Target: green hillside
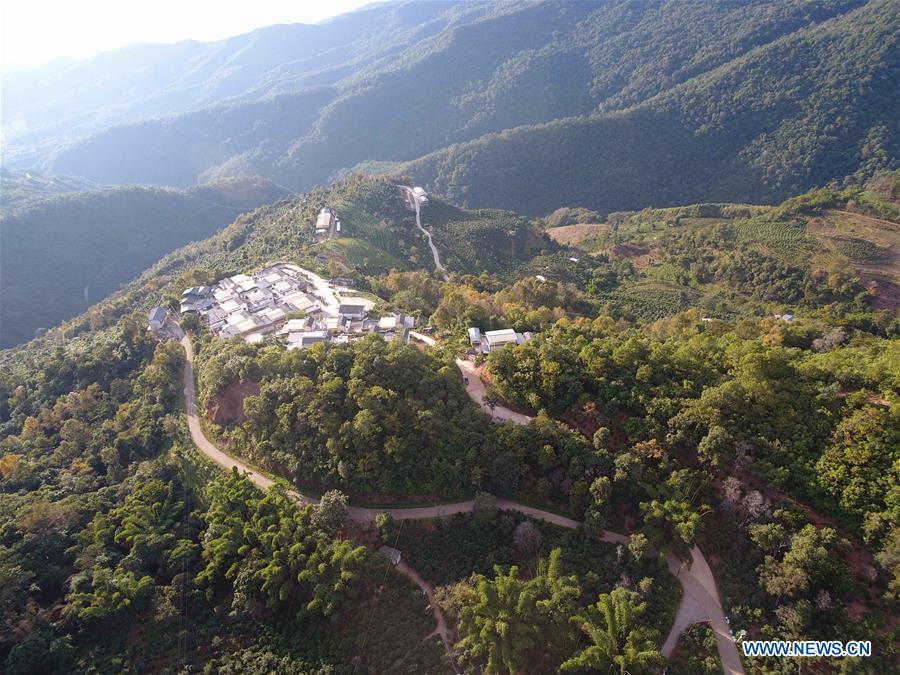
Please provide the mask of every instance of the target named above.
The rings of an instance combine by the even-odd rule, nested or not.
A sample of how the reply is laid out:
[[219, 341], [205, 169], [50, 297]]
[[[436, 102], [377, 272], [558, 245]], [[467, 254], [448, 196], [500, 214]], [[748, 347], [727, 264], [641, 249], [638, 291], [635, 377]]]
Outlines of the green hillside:
[[[0, 659], [8, 673], [62, 673], [87, 671], [342, 672], [401, 673], [479, 672], [501, 649], [478, 628], [501, 615], [518, 632], [549, 637], [510, 646], [504, 658], [519, 671], [540, 660], [551, 673], [591, 652], [584, 626], [602, 626], [602, 608], [616, 606], [653, 670], [666, 662], [659, 652], [683, 593], [665, 558], [687, 560], [695, 543], [706, 555], [732, 629], [786, 640], [856, 636], [873, 641], [872, 672], [890, 672], [897, 637], [891, 622], [898, 593], [896, 471], [900, 432], [900, 367], [896, 311], [881, 311], [861, 275], [896, 252], [898, 176], [888, 173], [849, 188], [816, 190], [771, 207], [716, 203], [612, 214], [576, 249], [543, 239], [539, 223], [510, 212], [461, 210], [434, 199], [423, 211], [424, 222], [447, 253], [450, 281], [439, 278], [392, 180], [354, 176], [245, 214], [218, 233], [175, 251], [88, 311], [22, 346], [0, 352]], [[243, 477], [216, 470], [192, 444], [184, 426], [181, 345], [155, 342], [146, 329], [146, 307], [177, 302], [182, 288], [259, 267], [277, 258], [344, 275], [431, 326], [439, 348], [423, 349], [371, 335], [350, 344], [322, 344], [303, 350], [217, 339], [201, 328], [193, 337], [201, 414], [237, 382], [255, 382], [259, 393], [243, 400], [246, 421], [218, 426], [204, 419], [206, 435], [278, 482], [264, 494]], [[452, 359], [465, 351], [467, 325], [537, 331], [533, 341], [491, 352], [484, 367], [492, 402], [535, 414], [529, 424], [496, 424], [469, 399]], [[337, 489], [362, 504], [413, 503], [427, 508], [439, 501], [475, 497], [475, 511], [441, 519], [348, 523], [341, 493], [331, 492], [322, 507], [296, 505], [283, 490], [290, 485], [316, 492]], [[676, 652], [670, 666], [711, 669], [720, 655], [696, 629], [680, 638], [696, 658]], [[575, 531], [495, 508], [500, 496], [585, 522]], [[404, 562], [436, 589], [433, 602], [375, 553], [380, 545], [399, 547]], [[313, 217], [325, 203], [339, 211], [344, 237], [314, 242]], [[450, 627], [451, 658], [432, 629], [437, 606]], [[626, 545], [602, 540], [604, 529], [631, 534]], [[491, 604], [497, 593], [508, 593], [516, 612]], [[574, 210], [547, 218], [551, 223], [594, 213]], [[760, 662], [755, 671], [775, 675], [785, 664]], [[826, 671], [843, 667], [840, 659], [817, 661]], [[789, 310], [797, 314], [790, 323], [770, 315]]]
[[236, 215], [285, 196], [285, 190], [265, 181], [256, 179], [226, 181], [185, 191], [135, 187], [89, 191], [31, 198], [4, 209], [0, 221], [0, 345], [7, 347], [30, 339], [37, 329], [51, 327], [83, 311], [138, 275], [142, 270], [170, 251], [191, 241], [203, 239], [234, 220]]
[[[207, 239], [189, 244], [167, 255], [134, 280], [81, 315], [46, 334], [51, 343], [60, 336], [71, 337], [114, 322], [132, 310], [176, 301], [182, 286], [191, 284], [190, 279], [214, 278], [260, 267], [273, 259], [291, 260], [328, 276], [350, 276], [363, 291], [375, 279], [395, 270], [433, 269], [433, 261], [424, 239], [415, 227], [414, 213], [408, 210], [393, 181], [386, 178], [366, 178], [351, 176], [332, 185], [264, 206], [243, 215]], [[435, 200], [423, 210], [423, 222], [433, 230], [441, 251], [453, 259], [451, 270], [462, 272], [480, 272], [486, 262], [493, 266], [487, 268], [514, 278], [519, 267], [527, 266], [532, 256], [556, 245], [541, 236], [539, 223], [505, 211], [466, 211]], [[317, 212], [326, 205], [336, 210], [342, 221], [342, 237], [318, 242], [313, 228]]]
[[[315, 675], [541, 675], [553, 673], [820, 675], [896, 673], [900, 648], [900, 8], [897, 0], [400, 0], [377, 2], [315, 24], [274, 25], [213, 42], [142, 44], [2, 76], [0, 201], [0, 672], [12, 675], [128, 674]], [[753, 657], [740, 648], [747, 638], [803, 645], [866, 641], [869, 656]], [[208, 27], [270, 15], [224, 6]], [[119, 26], [123, 20], [80, 5], [86, 21]], [[179, 14], [166, 30], [197, 26]]]
[[27, 201], [58, 194], [89, 191], [98, 189], [97, 185], [82, 179], [65, 176], [46, 176], [36, 171], [10, 170], [3, 166], [0, 170], [0, 208], [4, 211], [17, 207]]
[[[576, 280], [608, 310], [646, 319], [657, 319], [691, 307], [700, 307], [710, 316], [724, 318], [748, 313], [794, 313], [837, 302], [877, 308], [894, 312], [900, 309], [900, 223], [898, 176], [896, 172], [878, 175], [864, 185], [814, 191], [772, 207], [731, 204], [702, 204], [684, 207], [612, 213], [574, 245], [597, 261], [605, 261], [591, 272], [577, 271], [585, 262], [571, 263], [553, 271], [562, 278]], [[554, 239], [556, 227], [547, 231]]]
[[[98, 54], [93, 58], [58, 62], [33, 71], [5, 72], [2, 77], [3, 99], [4, 158], [27, 164], [55, 151], [61, 144], [124, 124], [177, 115], [206, 108], [266, 100], [320, 86], [329, 87], [426, 39], [466, 16], [476, 18], [492, 10], [487, 3], [416, 3], [375, 4], [318, 24], [282, 24], [267, 27], [213, 42], [185, 41], [174, 44], [138, 44]], [[272, 111], [290, 112], [274, 99]], [[202, 147], [193, 147], [197, 161], [201, 161]], [[290, 128], [290, 121], [283, 116], [282, 123]]]

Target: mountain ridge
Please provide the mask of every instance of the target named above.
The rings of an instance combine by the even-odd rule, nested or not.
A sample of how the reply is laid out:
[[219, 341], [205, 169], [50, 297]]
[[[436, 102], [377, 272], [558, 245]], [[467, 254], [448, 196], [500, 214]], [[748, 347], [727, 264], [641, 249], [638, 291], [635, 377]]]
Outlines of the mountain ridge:
[[[655, 117], [636, 120], [634, 147], [619, 147], [637, 171], [646, 163], [674, 168], [684, 153], [703, 166], [700, 178], [665, 186], [666, 172], [649, 172], [646, 183], [662, 185], [614, 202], [582, 205], [610, 210], [695, 201], [775, 201], [861, 170], [866, 176], [896, 164], [897, 134], [890, 97], [900, 16], [890, 2], [837, 0], [827, 3], [632, 3], [624, 2], [584, 3], [518, 2], [489, 7], [476, 3], [428, 8], [416, 2], [398, 3], [383, 11], [371, 35], [389, 33], [391, 21], [406, 27], [377, 56], [327, 82], [306, 80], [302, 91], [277, 90], [278, 96], [230, 102], [172, 117], [116, 127], [31, 157], [47, 170], [92, 178], [180, 185], [229, 176], [263, 175], [298, 192], [326, 183], [354, 166], [397, 166], [434, 190], [466, 205], [511, 208], [538, 214], [579, 203], [573, 199], [616, 177], [616, 169], [596, 168], [597, 176], [581, 182], [578, 170], [541, 167], [541, 140], [529, 139], [502, 166], [529, 165], [529, 182], [553, 184], [563, 172], [575, 173], [571, 192], [554, 199], [557, 187], [513, 195], [497, 184], [497, 167], [469, 166], [465, 155], [450, 156], [460, 147], [482, 144], [491, 156], [497, 134], [527, 135], [529, 125], [560, 125], [560, 145], [584, 144], [575, 127], [606, 123], [614, 147], [622, 113]], [[790, 61], [794, 49], [804, 63], [795, 73], [785, 64], [786, 88], [768, 69], [779, 57]], [[816, 156], [813, 165], [791, 162], [784, 149], [793, 147]], [[878, 122], [860, 128], [840, 110], [860, 111]], [[735, 131], [757, 131], [743, 146], [729, 141]], [[820, 150], [827, 136], [843, 135], [843, 147]], [[651, 131], [658, 148], [649, 154], [638, 142]], [[142, 161], [141, 154], [162, 147], [167, 157]], [[810, 120], [798, 119], [797, 108], [812, 111]], [[832, 97], [821, 112], [821, 89]], [[516, 200], [524, 196], [535, 202], [523, 208]]]

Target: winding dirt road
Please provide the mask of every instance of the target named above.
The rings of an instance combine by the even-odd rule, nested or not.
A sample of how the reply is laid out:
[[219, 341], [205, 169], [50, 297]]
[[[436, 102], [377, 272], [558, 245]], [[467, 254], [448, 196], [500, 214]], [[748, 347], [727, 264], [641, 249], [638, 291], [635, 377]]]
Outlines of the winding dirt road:
[[[682, 631], [704, 614], [711, 624], [716, 636], [719, 655], [726, 675], [744, 675], [737, 648], [726, 621], [712, 573], [701, 551], [695, 546], [691, 551], [691, 565], [670, 554], [667, 560], [669, 569], [682, 586], [684, 596], [680, 602], [674, 623], [664, 644], [669, 656]], [[185, 335], [176, 325], [176, 333], [185, 352], [183, 379], [185, 409], [191, 438], [200, 451], [227, 471], [233, 468], [245, 474], [252, 483], [264, 491], [276, 483], [237, 459], [223, 452], [210, 441], [203, 432], [198, 414], [193, 366], [194, 354], [189, 335]], [[353, 506], [349, 507], [349, 516], [355, 521], [372, 522], [378, 513], [387, 512], [396, 520], [439, 518], [472, 511], [475, 502], [469, 501], [423, 507], [410, 507], [374, 508]], [[571, 518], [509, 500], [502, 499], [497, 502], [498, 508], [513, 511], [569, 529], [577, 529], [582, 523]], [[437, 630], [450, 655], [450, 648], [445, 621], [438, 606], [432, 601], [431, 605], [437, 624]], [[406, 565], [405, 570], [398, 565], [397, 569], [411, 579], [428, 594], [432, 588]], [[625, 535], [605, 530], [601, 538], [609, 543], [628, 544], [629, 538]], [[299, 503], [314, 504], [318, 500], [291, 489], [287, 494]]]
[[527, 415], [514, 411], [500, 404], [490, 405], [485, 401], [486, 387], [479, 374], [475, 364], [470, 361], [457, 358], [455, 363], [466, 379], [464, 385], [469, 396], [476, 404], [496, 422], [512, 422], [516, 424], [527, 424], [532, 418]]
[[421, 221], [420, 209], [421, 203], [411, 187], [403, 185], [396, 186], [405, 192], [407, 200], [414, 207], [416, 219], [416, 224], [419, 230], [425, 235], [432, 254], [436, 270], [442, 274], [445, 281], [449, 281], [449, 276], [446, 271], [440, 260], [439, 252], [433, 242], [431, 233], [422, 226]]

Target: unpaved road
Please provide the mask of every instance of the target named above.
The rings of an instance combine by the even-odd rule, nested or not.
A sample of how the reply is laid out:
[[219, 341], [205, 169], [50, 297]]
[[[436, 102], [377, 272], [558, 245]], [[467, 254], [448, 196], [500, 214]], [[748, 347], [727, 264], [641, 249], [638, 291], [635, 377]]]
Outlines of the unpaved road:
[[859, 213], [836, 209], [826, 209], [822, 212], [827, 215], [832, 214], [846, 216], [865, 221], [871, 224], [893, 230], [900, 230], [900, 223], [895, 222]]
[[416, 224], [419, 230], [425, 235], [432, 254], [436, 270], [442, 274], [445, 281], [449, 281], [449, 277], [445, 269], [440, 260], [439, 253], [433, 242], [431, 233], [423, 227], [421, 223], [420, 206], [419, 200], [414, 193], [411, 187], [398, 184], [398, 188], [405, 191], [408, 201], [414, 206], [416, 219]]
[[[710, 622], [716, 636], [719, 655], [726, 675], [744, 675], [735, 642], [725, 619], [712, 573], [701, 551], [695, 546], [691, 551], [691, 565], [687, 564], [670, 554], [667, 561], [669, 569], [681, 585], [685, 596], [690, 595], [695, 602], [681, 602], [665, 645], [674, 645], [683, 630], [698, 618], [697, 605]], [[194, 443], [206, 456], [227, 470], [234, 468], [245, 474], [252, 483], [263, 490], [269, 489], [275, 482], [222, 451], [206, 438], [201, 427], [197, 409], [193, 364], [194, 354], [189, 335], [185, 335], [178, 330], [181, 344], [185, 351], [185, 365], [183, 375], [184, 396], [189, 432]], [[397, 520], [439, 518], [472, 511], [475, 503], [469, 500], [457, 503], [407, 508], [398, 507], [388, 508], [350, 507], [349, 516], [354, 520], [365, 522], [372, 521], [378, 513], [387, 512]], [[571, 529], [577, 529], [582, 523], [571, 518], [509, 500], [502, 499], [497, 502], [499, 509], [516, 511], [534, 519], [538, 519]], [[437, 605], [432, 601], [432, 610], [442, 639], [449, 648], [445, 622]], [[605, 530], [601, 538], [606, 542], [628, 544], [629, 538], [622, 534]], [[291, 489], [287, 495], [301, 503], [316, 503], [315, 499]], [[417, 577], [406, 575], [418, 584]]]
[[436, 634], [440, 637], [448, 657], [452, 652], [452, 644], [450, 638], [449, 631], [443, 614], [435, 600], [432, 586], [404, 561], [402, 559], [395, 567], [396, 570], [407, 577], [421, 589], [426, 596], [433, 611], [437, 623], [435, 630], [426, 639], [432, 635]]
[[502, 405], [496, 404], [492, 407], [485, 401], [486, 388], [478, 373], [475, 365], [470, 361], [457, 358], [456, 365], [467, 380], [464, 385], [469, 396], [476, 404], [496, 422], [512, 422], [516, 424], [527, 424], [532, 418], [527, 415], [514, 411]]

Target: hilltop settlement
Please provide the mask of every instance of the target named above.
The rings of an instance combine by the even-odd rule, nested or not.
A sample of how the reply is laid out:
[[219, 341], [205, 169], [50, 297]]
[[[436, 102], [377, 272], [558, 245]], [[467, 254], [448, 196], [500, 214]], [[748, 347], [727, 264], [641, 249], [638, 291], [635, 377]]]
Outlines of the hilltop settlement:
[[407, 343], [409, 330], [415, 326], [415, 318], [396, 312], [380, 316], [371, 316], [375, 301], [356, 294], [352, 289], [324, 279], [312, 272], [288, 263], [276, 262], [253, 274], [239, 274], [222, 279], [216, 285], [192, 287], [183, 291], [179, 309], [181, 314], [198, 313], [213, 334], [222, 339], [241, 337], [250, 344], [270, 340], [283, 340], [288, 349], [304, 348], [319, 342], [345, 343], [371, 333], [379, 334], [386, 340], [400, 339]]

